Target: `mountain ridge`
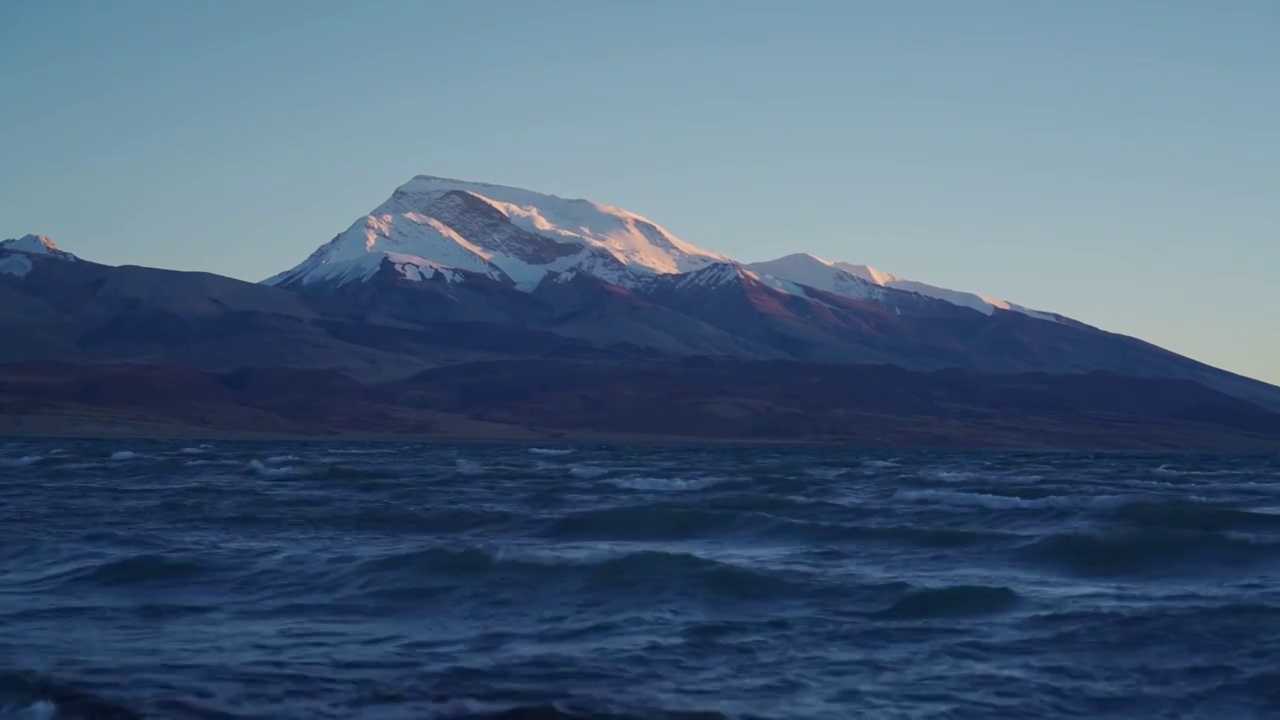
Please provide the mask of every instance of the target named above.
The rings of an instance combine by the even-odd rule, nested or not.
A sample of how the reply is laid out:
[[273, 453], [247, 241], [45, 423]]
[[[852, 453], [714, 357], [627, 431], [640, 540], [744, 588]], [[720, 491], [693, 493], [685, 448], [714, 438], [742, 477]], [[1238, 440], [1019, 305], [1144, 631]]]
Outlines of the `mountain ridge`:
[[298, 286], [336, 278], [346, 282], [369, 278], [380, 267], [380, 258], [389, 253], [419, 258], [427, 264], [481, 272], [530, 292], [549, 274], [579, 269], [616, 284], [631, 285], [635, 274], [686, 272], [723, 258], [686, 244], [648, 219], [627, 211], [581, 199], [568, 199], [507, 186], [469, 182], [419, 175], [397, 188], [391, 197], [294, 268], [266, 279], [265, 284]]
[[982, 373], [1078, 374], [1104, 370], [1136, 378], [1189, 380], [1270, 408], [1280, 409], [1280, 388], [1177, 355], [1142, 340], [1100, 330], [1064, 316], [901, 278], [876, 269], [795, 252], [772, 261], [744, 263], [685, 242], [644, 216], [604, 204], [498, 185], [418, 175], [294, 267], [256, 284], [201, 274], [129, 266], [113, 268], [79, 259], [40, 235], [0, 244], [0, 295], [10, 312], [0, 309], [0, 329], [23, 339], [0, 349], [0, 362], [41, 358], [73, 362], [188, 362], [219, 372], [267, 360], [291, 367], [326, 368], [380, 381], [454, 363], [529, 357], [665, 357], [694, 356], [865, 365], [890, 364], [914, 371], [957, 369]]

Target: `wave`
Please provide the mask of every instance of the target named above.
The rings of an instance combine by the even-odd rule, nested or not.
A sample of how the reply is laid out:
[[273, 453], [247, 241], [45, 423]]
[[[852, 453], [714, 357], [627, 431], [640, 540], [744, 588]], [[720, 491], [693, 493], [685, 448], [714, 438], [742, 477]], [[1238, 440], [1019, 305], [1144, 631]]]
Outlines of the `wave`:
[[703, 537], [740, 527], [754, 517], [737, 513], [656, 504], [626, 507], [614, 507], [583, 511], [558, 517], [548, 523], [543, 530], [544, 535], [552, 538], [582, 540], [670, 540]]
[[920, 472], [922, 478], [941, 481], [950, 483], [974, 480], [980, 478], [979, 474], [971, 471], [948, 470], [938, 469], [931, 469]]
[[368, 479], [384, 479], [389, 477], [389, 473], [380, 470], [359, 468], [338, 464], [323, 465], [319, 474], [330, 479], [349, 479], [353, 480]]
[[686, 553], [645, 550], [611, 558], [587, 567], [590, 580], [595, 584], [615, 589], [624, 586], [647, 593], [663, 587], [682, 592], [693, 585], [714, 594], [743, 598], [793, 594], [794, 583], [769, 572]]
[[969, 507], [979, 507], [991, 509], [1081, 508], [1116, 508], [1133, 501], [1134, 497], [1127, 495], [1050, 495], [1028, 498], [1018, 496], [944, 490], [924, 489], [920, 490], [897, 490], [895, 496], [906, 500]]
[[137, 459], [141, 456], [137, 453], [132, 451], [123, 450], [114, 452], [110, 457], [110, 460], [116, 462], [121, 462]]
[[1119, 509], [1115, 516], [1123, 523], [1144, 528], [1157, 528], [1203, 532], [1280, 532], [1280, 514], [1254, 511], [1233, 507], [1180, 499], [1180, 500], [1135, 502]]
[[58, 706], [54, 702], [47, 700], [38, 700], [26, 706], [0, 705], [0, 720], [56, 720], [59, 715]]
[[1246, 470], [1229, 470], [1225, 469], [1211, 470], [1180, 470], [1175, 468], [1168, 464], [1164, 464], [1152, 470], [1152, 474], [1177, 477], [1227, 477], [1248, 474], [1252, 471]]
[[43, 461], [45, 458], [42, 456], [31, 455], [14, 458], [0, 458], [0, 467], [15, 468], [21, 468], [33, 466]]
[[294, 455], [278, 455], [276, 456], [269, 457], [262, 462], [268, 465], [280, 465], [291, 462], [299, 462], [303, 459]]
[[148, 553], [108, 561], [92, 566], [78, 568], [62, 575], [62, 581], [100, 585], [130, 585], [169, 581], [187, 581], [211, 572], [212, 568], [196, 561], [159, 554]]
[[398, 451], [393, 448], [334, 448], [327, 451], [332, 454], [355, 455], [370, 455], [393, 454]]
[[609, 470], [602, 468], [589, 465], [578, 465], [576, 464], [569, 467], [569, 475], [577, 479], [594, 479], [602, 477], [608, 474]]
[[849, 472], [848, 468], [830, 467], [811, 467], [804, 470], [805, 475], [822, 480], [833, 480], [841, 477], [845, 475]]
[[104, 467], [107, 463], [99, 462], [76, 462], [74, 463], [67, 463], [59, 466], [59, 470], [88, 470], [88, 469]]
[[[712, 594], [745, 598], [794, 593], [794, 582], [765, 571], [688, 553], [653, 550], [641, 550], [617, 554], [603, 554], [590, 557], [525, 556], [492, 551], [481, 547], [444, 548], [433, 547], [402, 552], [351, 565], [339, 578], [330, 579], [351, 588], [358, 588], [361, 594], [389, 597], [401, 589], [413, 589], [408, 597], [421, 598], [432, 589], [448, 589], [461, 579], [507, 587], [517, 577], [524, 583], [583, 583], [594, 596], [609, 597], [608, 592], [620, 592], [616, 599], [629, 603], [633, 601], [632, 591], [652, 593], [664, 589], [683, 593], [695, 587]], [[430, 581], [432, 588], [423, 586], [424, 579]]]
[[64, 684], [32, 673], [0, 671], [0, 719], [12, 720], [142, 720], [143, 716], [121, 705], [116, 704]]
[[465, 698], [438, 701], [438, 706], [424, 720], [729, 720], [729, 716], [716, 711], [678, 711], [649, 709], [637, 710], [619, 709], [615, 707], [598, 708], [593, 706], [577, 707], [583, 703], [512, 704]]
[[620, 488], [641, 491], [689, 491], [705, 489], [721, 483], [724, 479], [713, 477], [684, 479], [680, 478], [642, 477], [629, 477], [625, 478], [614, 478], [605, 480], [606, 483]]
[[550, 456], [562, 456], [572, 454], [576, 452], [576, 449], [562, 448], [549, 448], [533, 447], [528, 450], [529, 453], [537, 455]]
[[[243, 466], [247, 472], [263, 477], [272, 478], [310, 476], [324, 477], [334, 479], [377, 479], [389, 477], [387, 472], [373, 469], [363, 469], [334, 463], [307, 467], [283, 464], [303, 460], [297, 456], [283, 455], [268, 458], [264, 460], [251, 460]], [[183, 467], [224, 467], [241, 465], [241, 461], [225, 459], [197, 459], [184, 462]]]
[[1280, 478], [1275, 481], [1249, 481], [1235, 485], [1234, 487], [1239, 487], [1264, 493], [1271, 494], [1280, 492]]
[[271, 467], [259, 460], [252, 460], [247, 464], [247, 469], [252, 473], [262, 477], [269, 478], [293, 477], [308, 474], [305, 469], [290, 466], [276, 467]]
[[901, 467], [900, 463], [893, 460], [866, 460], [862, 462], [862, 467], [870, 469], [889, 469]]
[[226, 466], [233, 466], [241, 464], [236, 460], [225, 460], [201, 459], [199, 460], [189, 460], [184, 463], [184, 467]]
[[753, 495], [690, 507], [664, 502], [587, 510], [554, 518], [545, 524], [540, 533], [544, 537], [562, 540], [685, 540], [705, 538], [742, 537], [746, 542], [771, 539], [840, 545], [863, 542], [875, 542], [935, 548], [959, 548], [1025, 541], [1025, 535], [993, 529], [970, 529], [901, 524], [886, 525], [866, 524], [877, 513], [867, 509], [860, 524], [785, 516], [785, 511], [813, 509], [806, 505], [795, 506], [782, 499], [746, 503]]
[[432, 547], [423, 549], [406, 551], [362, 562], [355, 566], [353, 572], [358, 575], [369, 574], [406, 573], [410, 576], [443, 572], [456, 573], [482, 572], [491, 570], [498, 565], [498, 556], [485, 549], [474, 547], [466, 547], [458, 549]]
[[805, 534], [824, 541], [851, 540], [878, 540], [934, 548], [960, 548], [1014, 542], [1026, 538], [1020, 534], [995, 530], [979, 530], [902, 525], [882, 526], [822, 525]]
[[1116, 532], [1073, 532], [1051, 535], [1023, 547], [1020, 552], [1026, 559], [1086, 576], [1111, 576], [1161, 574], [1173, 571], [1201, 569], [1212, 571], [1234, 571], [1246, 566], [1275, 559], [1280, 553], [1279, 545], [1224, 534], [1154, 528]]
[[458, 474], [466, 476], [478, 476], [484, 474], [486, 470], [485, 466], [478, 462], [462, 458], [456, 460], [455, 466]]
[[1010, 588], [1001, 586], [962, 585], [956, 586], [923, 589], [911, 591], [889, 607], [873, 615], [887, 619], [910, 620], [979, 616], [1005, 612], [1017, 606], [1022, 600], [1021, 596]]

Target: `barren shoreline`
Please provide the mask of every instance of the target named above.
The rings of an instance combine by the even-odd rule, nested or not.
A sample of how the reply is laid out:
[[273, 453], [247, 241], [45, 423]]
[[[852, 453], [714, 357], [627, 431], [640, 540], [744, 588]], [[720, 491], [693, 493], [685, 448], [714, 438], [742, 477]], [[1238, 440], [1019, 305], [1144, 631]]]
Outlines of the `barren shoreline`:
[[14, 418], [0, 418], [0, 440], [86, 440], [189, 441], [359, 443], [473, 445], [517, 445], [534, 447], [546, 445], [655, 446], [682, 447], [696, 446], [715, 447], [841, 448], [859, 452], [920, 452], [941, 451], [1127, 454], [1149, 452], [1184, 455], [1211, 454], [1240, 455], [1271, 455], [1280, 453], [1280, 444], [1269, 438], [1235, 438], [1241, 442], [1230, 448], [1194, 446], [1172, 447], [1160, 442], [1130, 441], [1119, 448], [1113, 443], [1091, 443], [1087, 441], [1053, 444], [1026, 438], [1020, 442], [1002, 443], [988, 441], [958, 442], [915, 442], [887, 439], [869, 441], [865, 438], [800, 438], [671, 436], [583, 431], [539, 430], [511, 427], [509, 432], [492, 432], [483, 434], [352, 432], [297, 432], [241, 431], [180, 425], [148, 424], [104, 426], [40, 422], [3, 423]]

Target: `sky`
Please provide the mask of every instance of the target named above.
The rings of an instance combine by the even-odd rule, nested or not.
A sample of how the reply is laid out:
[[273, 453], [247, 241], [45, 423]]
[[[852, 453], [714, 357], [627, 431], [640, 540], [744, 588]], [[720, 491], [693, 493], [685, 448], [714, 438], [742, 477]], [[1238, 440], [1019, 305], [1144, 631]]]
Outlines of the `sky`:
[[1280, 379], [1280, 144], [1280, 1], [1149, 0], [836, 2], [771, 0], [521, 1], [145, 0], [5, 0], [0, 12], [0, 238], [41, 232], [87, 260], [214, 272], [255, 281], [295, 265], [418, 173], [505, 184], [615, 205], [647, 216], [688, 242], [750, 262], [801, 251], [1062, 313], [1251, 376], [1280, 384]]

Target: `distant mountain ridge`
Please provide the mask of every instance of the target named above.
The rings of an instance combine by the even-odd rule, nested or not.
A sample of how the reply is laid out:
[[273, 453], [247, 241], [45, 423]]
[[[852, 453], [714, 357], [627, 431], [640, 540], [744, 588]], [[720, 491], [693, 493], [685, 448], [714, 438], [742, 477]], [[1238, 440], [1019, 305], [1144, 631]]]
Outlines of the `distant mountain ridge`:
[[829, 261], [804, 253], [797, 253], [770, 261], [752, 263], [746, 266], [761, 274], [855, 299], [884, 299], [887, 295], [875, 293], [875, 288], [883, 288], [918, 294], [982, 312], [989, 315], [998, 310], [1014, 311], [1043, 320], [1056, 321], [1060, 319], [1058, 315], [1038, 311], [1006, 301], [988, 298], [972, 293], [942, 288], [917, 281], [904, 279], [868, 266]]
[[914, 371], [956, 369], [981, 373], [1083, 374], [1101, 371], [1137, 378], [1189, 381], [1280, 411], [1280, 388], [1205, 365], [1134, 338], [1109, 333], [1056, 314], [904, 279], [876, 269], [794, 253], [768, 262], [742, 263], [683, 241], [650, 219], [612, 206], [497, 185], [419, 175], [292, 268], [255, 285], [213, 275], [131, 267], [113, 268], [76, 258], [39, 235], [0, 243], [0, 331], [13, 340], [0, 347], [0, 362], [24, 361], [186, 363], [217, 373], [260, 364], [341, 371], [363, 381], [382, 382], [457, 363], [526, 358], [612, 361], [697, 356], [826, 364], [891, 365]]
[[611, 284], [634, 290], [650, 276], [691, 272], [715, 264], [743, 265], [783, 292], [804, 295], [803, 285], [854, 299], [883, 300], [888, 296], [875, 288], [911, 292], [989, 314], [997, 309], [1016, 311], [1050, 321], [1056, 317], [1006, 302], [902, 278], [864, 265], [828, 261], [800, 252], [770, 261], [745, 264], [687, 243], [648, 218], [626, 210], [581, 199], [568, 199], [513, 187], [420, 175], [396, 189], [390, 198], [295, 267], [265, 280], [264, 284], [290, 286], [369, 280], [386, 263], [408, 280], [424, 280], [438, 277], [457, 282], [474, 273], [530, 292], [544, 280], [562, 273], [584, 273]]

